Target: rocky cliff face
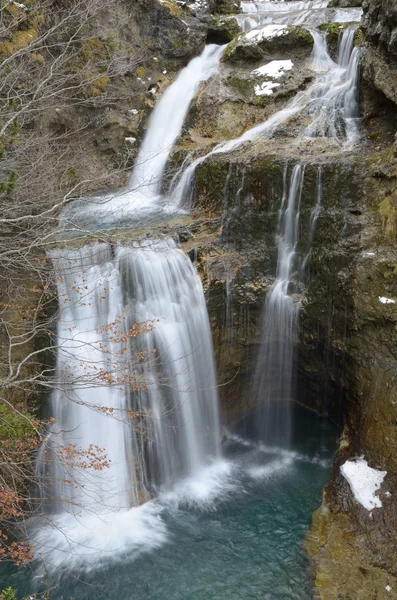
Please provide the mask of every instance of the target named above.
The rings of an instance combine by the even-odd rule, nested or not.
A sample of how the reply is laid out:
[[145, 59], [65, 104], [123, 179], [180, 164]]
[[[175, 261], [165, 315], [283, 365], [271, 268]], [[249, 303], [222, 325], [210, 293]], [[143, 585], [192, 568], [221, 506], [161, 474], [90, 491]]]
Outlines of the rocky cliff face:
[[392, 102], [397, 103], [397, 84], [395, 74], [395, 70], [397, 66], [397, 7], [395, 2], [386, 0], [363, 0], [364, 16], [362, 26], [364, 32], [368, 43], [364, 74], [366, 79], [377, 89], [383, 93]]
[[[396, 509], [395, 494], [397, 476], [396, 449], [397, 439], [396, 386], [395, 375], [397, 371], [396, 318], [395, 298], [397, 282], [394, 276], [397, 166], [392, 143], [387, 150], [375, 153], [367, 162], [366, 171], [359, 197], [360, 204], [358, 242], [349, 269], [350, 293], [344, 296], [352, 303], [347, 317], [348, 331], [343, 376], [348, 401], [345, 407], [345, 431], [334, 464], [330, 481], [325, 489], [323, 505], [315, 515], [307, 546], [316, 566], [316, 586], [321, 599], [346, 598], [368, 599], [377, 598], [397, 598], [397, 546], [394, 534]], [[363, 74], [363, 93], [368, 102], [364, 101], [364, 113], [367, 118], [366, 125], [379, 140], [384, 134], [372, 122], [375, 112], [381, 107], [388, 113], [395, 130], [396, 76], [396, 6], [394, 2], [371, 0], [363, 0], [364, 16], [362, 27], [366, 37], [366, 51]], [[341, 474], [340, 467], [346, 460], [363, 455], [373, 467], [387, 471], [385, 481], [379, 493], [383, 506], [370, 512], [355, 502], [348, 484]], [[371, 92], [371, 88], [377, 90], [378, 95]], [[370, 103], [375, 99], [375, 107]]]

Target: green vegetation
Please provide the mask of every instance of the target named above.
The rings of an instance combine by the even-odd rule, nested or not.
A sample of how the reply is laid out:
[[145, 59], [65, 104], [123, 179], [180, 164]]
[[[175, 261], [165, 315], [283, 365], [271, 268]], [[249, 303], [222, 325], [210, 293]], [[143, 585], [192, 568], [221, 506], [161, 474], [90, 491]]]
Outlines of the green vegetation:
[[16, 591], [12, 588], [10, 586], [1, 592], [0, 593], [0, 600], [17, 600]]
[[396, 239], [397, 231], [397, 208], [394, 201], [391, 197], [387, 197], [380, 203], [379, 210], [380, 218], [381, 216], [382, 225], [386, 238], [391, 242]]

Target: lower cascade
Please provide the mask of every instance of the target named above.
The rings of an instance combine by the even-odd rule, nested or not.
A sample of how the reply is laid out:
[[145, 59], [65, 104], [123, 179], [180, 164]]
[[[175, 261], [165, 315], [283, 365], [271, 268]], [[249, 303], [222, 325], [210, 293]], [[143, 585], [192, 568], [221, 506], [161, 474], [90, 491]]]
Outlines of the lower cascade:
[[[151, 243], [139, 248], [111, 247], [105, 244], [68, 252], [66, 257], [54, 252], [51, 257], [58, 274], [58, 297], [62, 308], [58, 328], [59, 347], [56, 377], [61, 384], [50, 400], [56, 424], [40, 454], [37, 471], [48, 509], [59, 515], [59, 527], [70, 516], [84, 523], [95, 515], [112, 526], [114, 512], [125, 511], [146, 501], [155, 493], [168, 488], [184, 477], [191, 476], [220, 456], [220, 432], [217, 390], [211, 337], [207, 312], [201, 281], [189, 258], [170, 240]], [[83, 557], [88, 548], [94, 553], [96, 540], [94, 535], [92, 548], [87, 539], [84, 551], [76, 545], [76, 551]], [[85, 455], [84, 450], [89, 440], [90, 453]]]

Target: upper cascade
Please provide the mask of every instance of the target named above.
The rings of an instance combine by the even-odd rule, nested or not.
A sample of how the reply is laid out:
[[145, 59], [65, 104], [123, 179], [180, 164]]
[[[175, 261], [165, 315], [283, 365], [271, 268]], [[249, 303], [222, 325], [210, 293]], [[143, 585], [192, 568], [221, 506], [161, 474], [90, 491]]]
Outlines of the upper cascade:
[[61, 215], [61, 229], [84, 233], [88, 231], [113, 227], [123, 222], [123, 226], [142, 224], [143, 219], [147, 222], [149, 215], [165, 215], [169, 212], [175, 212], [175, 207], [168, 207], [166, 200], [161, 194], [165, 166], [172, 150], [181, 132], [191, 102], [201, 82], [208, 80], [218, 69], [224, 46], [209, 44], [204, 49], [201, 55], [192, 59], [180, 73], [175, 81], [166, 91], [156, 106], [150, 119], [146, 133], [127, 187], [123, 189], [73, 202]]
[[306, 25], [315, 26], [325, 23], [349, 23], [360, 22], [362, 15], [362, 9], [358, 8], [335, 8], [329, 7], [330, 2], [327, 0], [312, 0], [276, 2], [270, 0], [266, 0], [262, 2], [242, 2], [241, 7], [243, 12], [234, 16], [243, 31], [248, 31], [256, 27], [269, 24], [292, 25]]
[[348, 148], [359, 139], [359, 110], [358, 99], [359, 69], [361, 49], [354, 46], [354, 34], [356, 27], [345, 28], [340, 41], [338, 61], [334, 61], [329, 55], [325, 36], [317, 31], [312, 31], [314, 44], [310, 68], [318, 74], [312, 84], [305, 90], [300, 92], [280, 110], [263, 122], [244, 132], [240, 137], [217, 144], [209, 153], [196, 159], [186, 168], [172, 191], [172, 202], [179, 207], [189, 203], [190, 187], [196, 168], [210, 156], [216, 154], [230, 152], [248, 142], [252, 142], [259, 137], [271, 138], [290, 118], [300, 115], [311, 118], [311, 124], [301, 130], [301, 138], [326, 138], [342, 147]]

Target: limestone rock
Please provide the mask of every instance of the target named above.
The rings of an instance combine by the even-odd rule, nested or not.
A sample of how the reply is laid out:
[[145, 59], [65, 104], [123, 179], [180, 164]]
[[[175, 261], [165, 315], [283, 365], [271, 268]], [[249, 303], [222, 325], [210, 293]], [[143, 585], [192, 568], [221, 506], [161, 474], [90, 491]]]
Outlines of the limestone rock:
[[241, 35], [228, 45], [223, 59], [233, 62], [244, 61], [257, 61], [265, 57], [270, 58], [284, 58], [289, 59], [291, 54], [298, 55], [302, 58], [307, 57], [311, 52], [313, 45], [313, 39], [311, 34], [306, 28], [299, 26], [268, 25], [259, 27]]

